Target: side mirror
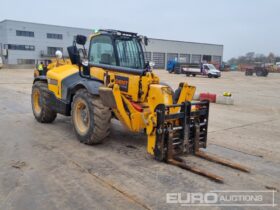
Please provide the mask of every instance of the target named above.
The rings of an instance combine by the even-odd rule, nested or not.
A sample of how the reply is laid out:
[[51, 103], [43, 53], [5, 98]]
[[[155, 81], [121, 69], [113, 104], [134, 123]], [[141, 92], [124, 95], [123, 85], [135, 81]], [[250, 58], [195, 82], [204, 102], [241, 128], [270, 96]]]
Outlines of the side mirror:
[[71, 46], [67, 48], [69, 56], [70, 59], [72, 64], [79, 64], [80, 62], [80, 55], [78, 50], [76, 46]]
[[149, 39], [145, 36], [144, 37], [144, 43], [146, 47], [148, 44]]
[[87, 37], [82, 35], [77, 35], [76, 38], [76, 43], [80, 45], [85, 45], [86, 41], [87, 41]]

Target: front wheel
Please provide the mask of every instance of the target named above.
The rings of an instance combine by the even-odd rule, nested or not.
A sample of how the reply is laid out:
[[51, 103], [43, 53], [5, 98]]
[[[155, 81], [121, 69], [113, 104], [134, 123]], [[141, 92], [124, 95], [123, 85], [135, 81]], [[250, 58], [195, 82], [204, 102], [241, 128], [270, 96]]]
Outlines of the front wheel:
[[56, 118], [57, 117], [57, 113], [50, 108], [47, 103], [47, 101], [50, 96], [48, 92], [48, 90], [47, 83], [39, 81], [37, 83], [36, 81], [32, 87], [32, 91], [31, 100], [33, 113], [35, 118], [38, 122], [45, 123], [49, 123], [53, 122]]
[[212, 78], [212, 75], [210, 74], [208, 74], [208, 78]]
[[110, 126], [111, 112], [108, 107], [105, 107], [98, 96], [94, 96], [90, 94], [87, 90], [83, 89], [77, 92], [73, 98], [71, 114], [72, 116], [72, 121], [74, 126], [74, 130], [80, 142], [91, 145], [101, 143], [110, 133]]

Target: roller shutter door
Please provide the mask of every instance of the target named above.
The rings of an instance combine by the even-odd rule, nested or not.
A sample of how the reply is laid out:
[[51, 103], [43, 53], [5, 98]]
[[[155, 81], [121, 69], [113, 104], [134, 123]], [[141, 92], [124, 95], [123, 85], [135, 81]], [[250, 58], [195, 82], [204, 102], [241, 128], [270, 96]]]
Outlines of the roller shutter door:
[[180, 54], [179, 58], [179, 62], [186, 63], [190, 63], [190, 54]]
[[201, 62], [201, 55], [192, 55], [191, 62], [192, 63], [200, 64]]
[[222, 60], [221, 56], [212, 56], [212, 62], [216, 63], [221, 64], [221, 58]]
[[145, 63], [152, 60], [151, 56], [151, 52], [144, 52]]
[[155, 52], [153, 54], [153, 62], [155, 62], [155, 64], [154, 68], [157, 69], [165, 69], [165, 53]]
[[167, 61], [174, 60], [175, 60], [175, 57], [178, 61], [178, 54], [176, 53], [167, 53]]

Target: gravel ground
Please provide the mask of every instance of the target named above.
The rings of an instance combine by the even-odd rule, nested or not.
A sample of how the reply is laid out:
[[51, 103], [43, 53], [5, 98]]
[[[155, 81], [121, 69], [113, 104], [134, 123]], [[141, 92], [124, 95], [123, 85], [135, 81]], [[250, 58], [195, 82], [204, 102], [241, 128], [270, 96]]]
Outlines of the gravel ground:
[[[280, 98], [279, 94], [280, 84], [280, 74], [270, 74], [267, 78], [251, 77], [245, 77], [243, 73], [237, 72], [224, 72], [221, 78], [215, 79], [169, 74], [165, 71], [154, 71], [160, 76], [161, 81], [169, 83], [175, 89], [179, 82], [185, 81], [197, 87], [197, 92], [208, 92], [221, 94], [225, 91], [229, 91], [233, 94], [235, 105], [211, 104], [208, 144], [207, 151], [243, 164], [251, 168], [251, 174], [241, 172], [194, 157], [186, 157], [188, 162], [216, 173], [225, 178], [225, 184], [219, 184], [192, 173], [173, 166], [157, 162], [147, 155], [145, 150], [146, 138], [144, 134], [137, 134], [131, 133], [125, 129], [116, 121], [112, 121], [112, 133], [104, 144], [96, 146], [87, 146], [78, 142], [74, 134], [69, 117], [59, 116], [53, 124], [40, 124], [35, 121], [31, 110], [30, 96], [33, 74], [32, 70], [2, 70], [0, 72], [0, 184], [0, 210], [62, 209], [184, 209], [188, 208], [179, 204], [167, 204], [166, 199], [166, 193], [205, 193], [215, 190], [253, 190], [257, 191], [276, 190], [274, 202], [279, 204], [280, 174]], [[237, 209], [270, 209], [270, 207], [253, 207], [245, 206]], [[264, 199], [271, 203], [271, 193], [265, 193]], [[209, 209], [235, 209], [238, 207], [213, 207]], [[201, 207], [188, 207], [192, 209], [201, 209]]]

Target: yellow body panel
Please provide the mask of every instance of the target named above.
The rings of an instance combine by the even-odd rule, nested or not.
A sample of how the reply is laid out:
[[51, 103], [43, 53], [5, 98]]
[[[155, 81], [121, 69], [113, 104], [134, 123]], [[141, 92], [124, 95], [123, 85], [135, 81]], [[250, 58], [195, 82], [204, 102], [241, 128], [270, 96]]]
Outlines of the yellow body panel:
[[48, 84], [48, 89], [53, 92], [58, 99], [62, 99], [61, 90], [62, 89], [61, 84], [62, 80], [73, 74], [77, 73], [78, 71], [78, 67], [75, 65], [65, 64], [67, 65], [63, 65], [53, 68], [47, 72], [47, 77], [48, 81], [52, 80], [56, 81], [57, 85], [53, 84], [52, 85], [49, 81]]
[[[123, 73], [96, 67], [91, 67], [90, 72], [91, 76], [103, 81], [105, 87], [112, 88], [113, 95], [117, 108], [111, 108], [117, 118], [131, 131], [135, 132], [139, 132], [145, 128], [148, 137], [147, 148], [148, 153], [153, 155], [156, 142], [156, 137], [155, 128], [157, 124], [156, 119], [156, 114], [154, 111], [157, 105], [161, 104], [168, 105], [173, 105], [173, 94], [171, 88], [165, 85], [159, 84], [159, 78], [151, 72], [147, 72], [144, 76], [134, 75], [127, 73]], [[55, 82], [48, 82], [48, 89], [53, 92], [58, 99], [61, 99], [62, 80], [78, 72], [78, 67], [75, 65], [65, 64], [63, 65], [59, 65], [49, 70], [47, 74], [48, 81], [57, 81]], [[195, 87], [191, 86], [184, 82], [181, 86], [181, 93], [177, 103], [180, 104], [186, 101], [191, 101], [195, 91]], [[179, 111], [179, 108], [170, 108], [170, 113], [175, 113]], [[137, 110], [132, 103], [137, 103], [137, 106], [142, 107], [142, 110]]]
[[[134, 75], [107, 70], [101, 68], [93, 67], [91, 69], [91, 75], [103, 81], [106, 86], [113, 88], [113, 93], [116, 102], [117, 108], [113, 110], [116, 116], [130, 131], [137, 132], [145, 129], [148, 136], [147, 149], [148, 153], [153, 155], [156, 141], [155, 127], [156, 125], [156, 116], [154, 111], [157, 105], [162, 104], [169, 105], [173, 104], [172, 90], [168, 86], [159, 84], [159, 78], [154, 74], [149, 72], [144, 76]], [[186, 82], [182, 86], [181, 93], [177, 103], [180, 104], [186, 101], [191, 101], [195, 92], [195, 87], [189, 86]], [[127, 91], [120, 91], [120, 84], [116, 80], [116, 76], [127, 77], [129, 81]], [[148, 108], [144, 108], [143, 112], [137, 111], [131, 104], [130, 100], [137, 102], [142, 106]], [[171, 108], [169, 112], [174, 113], [179, 112], [179, 108]], [[142, 87], [141, 92], [143, 93], [139, 94], [139, 83]]]
[[[91, 76], [93, 76], [99, 79], [104, 81], [104, 83], [108, 83], [107, 85], [111, 83], [112, 84], [116, 84], [120, 85], [116, 79], [117, 76], [126, 77], [128, 78], [128, 86], [127, 91], [121, 91], [122, 93], [123, 94], [131, 98], [132, 98], [133, 101], [138, 101], [138, 94], [139, 88], [138, 90], [139, 84], [140, 76], [133, 75], [129, 75], [124, 73], [114, 72], [107, 70], [101, 69], [103, 68], [92, 67], [91, 70]], [[107, 82], [107, 77], [110, 80], [108, 81]]]
[[164, 85], [156, 84], [151, 84], [150, 87], [149, 91], [148, 100], [149, 107], [151, 112], [154, 112], [154, 110], [158, 104], [162, 104], [169, 105], [173, 104], [172, 94], [172, 90], [168, 87]]

